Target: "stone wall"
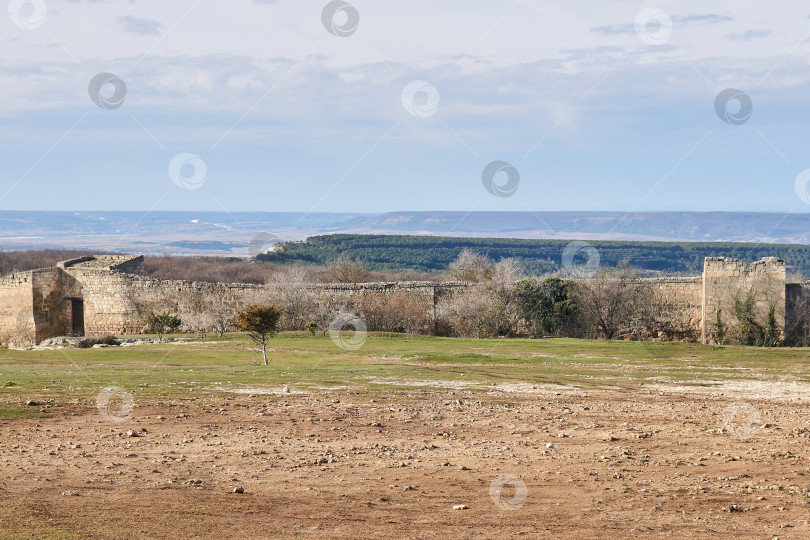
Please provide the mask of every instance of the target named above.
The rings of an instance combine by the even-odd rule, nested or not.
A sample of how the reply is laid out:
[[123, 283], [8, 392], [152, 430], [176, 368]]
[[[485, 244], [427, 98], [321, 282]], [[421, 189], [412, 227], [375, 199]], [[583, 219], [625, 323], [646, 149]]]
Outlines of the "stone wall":
[[660, 330], [659, 334], [651, 337], [656, 339], [693, 341], [699, 339], [702, 326], [703, 283], [702, 277], [694, 277], [690, 278], [658, 278], [641, 280], [652, 288], [653, 294], [653, 300], [660, 304], [666, 311], [667, 326]]
[[35, 326], [33, 314], [33, 271], [17, 273], [0, 278], [0, 344], [6, 344], [14, 346], [25, 345], [35, 342]]
[[[278, 303], [279, 291], [273, 286], [192, 282], [177, 280], [162, 280], [114, 271], [102, 271], [77, 268], [66, 268], [68, 272], [83, 285], [83, 292], [85, 316], [85, 330], [88, 335], [138, 333], [146, 331], [145, 320], [149, 311], [169, 311], [176, 314], [183, 320], [190, 321], [199, 310], [215, 301], [227, 306], [231, 310], [237, 310], [249, 304], [266, 303]], [[400, 291], [407, 291], [424, 302], [425, 308], [431, 318], [435, 317], [435, 305], [439, 298], [453, 289], [467, 286], [460, 283], [439, 284], [426, 282], [392, 282], [384, 283], [308, 285], [301, 289], [313, 293], [318, 301], [324, 302], [330, 299], [339, 304], [350, 306], [357, 305], [365, 296], [390, 294]]]
[[775, 307], [776, 321], [780, 330], [784, 332], [786, 307], [786, 269], [784, 260], [771, 257], [752, 263], [746, 263], [732, 259], [722, 258], [705, 258], [703, 280], [702, 343], [714, 343], [717, 327], [716, 322], [718, 313], [728, 332], [733, 332], [738, 326], [733, 314], [735, 299], [743, 300], [750, 293], [754, 300], [754, 313], [757, 321], [766, 322], [771, 305]]
[[[0, 343], [19, 345], [37, 343], [47, 338], [70, 333], [72, 328], [72, 299], [83, 301], [85, 331], [87, 335], [140, 333], [146, 331], [146, 317], [149, 310], [173, 312], [189, 322], [205, 307], [217, 303], [232, 311], [253, 303], [280, 303], [281, 291], [275, 287], [244, 284], [220, 284], [156, 279], [143, 276], [143, 257], [105, 256], [84, 257], [60, 263], [54, 268], [20, 273], [0, 278]], [[778, 326], [783, 329], [799, 309], [810, 304], [810, 284], [785, 287], [785, 262], [771, 257], [751, 264], [720, 258], [706, 258], [703, 277], [685, 278], [666, 278], [642, 280], [653, 288], [657, 302], [665, 306], [667, 323], [653, 338], [712, 341], [717, 311], [730, 329], [734, 327], [732, 312], [734, 299], [750, 292], [754, 295], [757, 320], [765, 321], [770, 306], [775, 306]], [[436, 306], [442, 297], [454, 294], [470, 285], [462, 283], [394, 282], [385, 283], [308, 285], [301, 287], [301, 291], [314, 297], [319, 305], [329, 303], [350, 307], [359, 305], [365, 297], [406, 292], [423, 303], [428, 320], [435, 321]]]

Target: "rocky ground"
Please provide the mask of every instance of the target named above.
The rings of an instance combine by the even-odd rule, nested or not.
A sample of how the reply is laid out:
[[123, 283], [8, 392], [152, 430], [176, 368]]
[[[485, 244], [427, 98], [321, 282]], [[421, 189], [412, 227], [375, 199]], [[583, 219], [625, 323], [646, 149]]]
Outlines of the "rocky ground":
[[44, 403], [50, 418], [0, 421], [0, 537], [185, 538], [544, 538], [806, 538], [810, 536], [808, 436], [810, 424], [802, 395], [755, 397], [749, 392], [690, 392], [686, 389], [580, 389], [550, 387], [508, 394], [460, 389], [423, 389], [355, 394], [348, 390], [269, 395], [227, 394], [138, 402], [125, 423], [80, 403]]

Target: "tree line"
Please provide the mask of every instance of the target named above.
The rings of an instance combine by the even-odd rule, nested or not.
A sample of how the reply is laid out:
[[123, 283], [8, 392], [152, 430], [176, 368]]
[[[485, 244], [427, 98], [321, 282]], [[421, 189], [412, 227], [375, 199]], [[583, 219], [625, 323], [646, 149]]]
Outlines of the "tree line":
[[[458, 238], [423, 236], [334, 234], [309, 237], [306, 242], [291, 242], [283, 244], [280, 249], [257, 256], [257, 260], [286, 264], [323, 265], [343, 254], [357, 260], [362, 260], [369, 270], [376, 271], [411, 270], [436, 273], [443, 272], [465, 248], [487, 255], [493, 261], [509, 258], [519, 259], [527, 275], [539, 276], [559, 271], [563, 253], [570, 241], [562, 240], [483, 238]], [[704, 257], [728, 257], [751, 262], [771, 255], [787, 261], [789, 271], [799, 280], [803, 276], [810, 276], [810, 245], [715, 242], [669, 242], [591, 241], [587, 242], [598, 250], [602, 266], [616, 267], [623, 261], [628, 261], [641, 273], [666, 273], [672, 275], [695, 275], [702, 272]]]

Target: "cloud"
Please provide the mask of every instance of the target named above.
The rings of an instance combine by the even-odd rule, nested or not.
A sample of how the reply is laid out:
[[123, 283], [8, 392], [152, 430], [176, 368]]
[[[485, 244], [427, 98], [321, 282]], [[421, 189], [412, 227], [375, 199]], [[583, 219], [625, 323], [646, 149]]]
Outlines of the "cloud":
[[158, 21], [147, 19], [139, 19], [130, 15], [125, 16], [121, 16], [116, 19], [118, 23], [121, 27], [123, 32], [144, 36], [155, 36], [160, 35], [163, 25]]
[[760, 38], [767, 37], [773, 34], [773, 32], [769, 30], [763, 29], [758, 30], [750, 29], [749, 30], [742, 32], [727, 34], [727, 37], [730, 39], [742, 41], [748, 41]]
[[634, 24], [621, 24], [619, 25], [612, 25], [596, 27], [591, 29], [590, 31], [597, 34], [606, 36], [617, 35], [621, 35], [632, 34], [634, 31]]
[[[674, 24], [682, 26], [703, 25], [714, 24], [733, 21], [733, 17], [717, 14], [691, 14], [687, 15], [675, 15], [670, 17]], [[590, 29], [590, 32], [605, 36], [622, 35], [632, 34], [634, 31], [634, 23], [621, 24], [601, 26]]]
[[717, 14], [689, 14], [691, 15], [676, 16], [678, 15], [672, 17], [672, 21], [677, 24], [687, 25], [704, 24], [715, 24], [723, 22], [729, 22], [734, 20], [733, 17]]

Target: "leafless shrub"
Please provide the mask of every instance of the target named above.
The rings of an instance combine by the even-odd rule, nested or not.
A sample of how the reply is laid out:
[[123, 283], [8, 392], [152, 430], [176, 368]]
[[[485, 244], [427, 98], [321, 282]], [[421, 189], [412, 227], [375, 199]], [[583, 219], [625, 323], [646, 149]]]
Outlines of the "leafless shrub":
[[430, 316], [425, 299], [407, 291], [398, 291], [388, 294], [372, 294], [364, 296], [359, 303], [358, 310], [367, 326], [368, 330], [384, 332], [400, 332], [412, 334], [425, 334], [431, 331], [431, 323]]
[[144, 257], [144, 273], [148, 276], [160, 279], [181, 279], [189, 281], [220, 283], [239, 283], [262, 284], [268, 283], [278, 274], [287, 271], [286, 267], [279, 265], [231, 258], [213, 257], [179, 257], [164, 256], [160, 257]]
[[485, 258], [471, 252], [459, 256], [460, 265], [455, 270], [454, 277], [466, 277], [468, 282], [480, 279], [475, 286], [455, 294], [441, 301], [438, 307], [439, 326], [448, 325], [455, 335], [477, 338], [499, 336], [510, 336], [516, 334], [521, 317], [521, 311], [514, 285], [524, 276], [520, 263], [513, 259], [505, 259], [493, 265]]
[[313, 320], [318, 304], [315, 293], [307, 286], [311, 275], [301, 267], [293, 267], [286, 272], [277, 274], [270, 283], [273, 301], [282, 311], [280, 326], [281, 330], [304, 330], [307, 323]]
[[369, 273], [362, 261], [352, 259], [348, 254], [344, 253], [337, 258], [329, 262], [322, 274], [322, 281], [328, 283], [361, 283], [369, 281]]
[[464, 248], [453, 262], [451, 262], [448, 268], [448, 272], [452, 279], [459, 281], [478, 283], [490, 278], [494, 270], [492, 262], [487, 256], [478, 253], [468, 248]]
[[586, 323], [597, 330], [602, 337], [609, 339], [631, 336], [634, 332], [633, 327], [644, 298], [644, 290], [638, 279], [637, 272], [624, 262], [615, 268], [600, 268], [592, 278], [577, 281], [575, 287], [578, 304]]
[[445, 324], [451, 328], [454, 335], [464, 337], [472, 337], [477, 339], [498, 336], [500, 314], [492, 297], [484, 287], [476, 286], [460, 292], [440, 302], [437, 308], [437, 317]]
[[90, 255], [90, 252], [79, 250], [31, 250], [29, 251], [18, 251], [0, 252], [0, 276], [20, 272], [43, 268], [47, 268], [55, 266], [57, 262], [61, 261]]
[[312, 314], [312, 321], [316, 324], [318, 329], [324, 334], [328, 331], [331, 324], [339, 314], [353, 311], [351, 307], [346, 302], [339, 299], [335, 296], [327, 293], [320, 295], [315, 304], [314, 310]]

